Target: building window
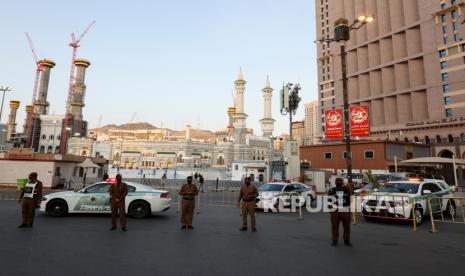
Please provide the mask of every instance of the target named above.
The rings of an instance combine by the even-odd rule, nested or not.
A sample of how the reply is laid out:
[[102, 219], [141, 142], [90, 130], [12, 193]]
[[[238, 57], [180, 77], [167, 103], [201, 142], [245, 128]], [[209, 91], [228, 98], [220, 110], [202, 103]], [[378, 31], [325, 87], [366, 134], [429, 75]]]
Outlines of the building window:
[[418, 137], [416, 135], [414, 138], [414, 142], [419, 143], [420, 141]]
[[447, 108], [445, 111], [446, 115], [447, 118], [452, 117], [452, 109], [451, 108]]
[[42, 135], [42, 140], [45, 140], [46, 139], [46, 135]]
[[447, 34], [448, 32], [448, 27], [447, 26], [443, 26], [442, 30], [443, 28], [443, 34]]
[[446, 4], [444, 3], [441, 4], [441, 9], [445, 9], [446, 8]]
[[238, 165], [235, 165], [235, 169], [237, 172], [238, 168]]
[[409, 142], [409, 138], [407, 137], [405, 137], [404, 140], [407, 144]]
[[451, 0], [451, 5], [455, 5], [456, 1], [457, 0]]
[[367, 159], [374, 159], [374, 151], [372, 150], [368, 150], [364, 152], [364, 158]]
[[445, 98], [444, 96], [444, 101], [445, 105], [449, 105], [453, 102], [452, 101], [450, 96], [446, 96]]
[[465, 133], [461, 133], [461, 142], [465, 142]]
[[439, 134], [438, 136], [437, 134], [436, 139], [437, 144], [441, 144], [442, 142], [442, 140]]
[[443, 81], [447, 81], [448, 79], [448, 73], [443, 73], [442, 75], [442, 79]]
[[347, 152], [344, 151], [343, 154], [343, 158], [344, 160], [347, 159]]
[[455, 35], [454, 33], [454, 41], [458, 42], [459, 41], [461, 40], [460, 36], [457, 32]]
[[425, 142], [426, 144], [430, 144], [431, 142], [430, 138], [428, 137], [430, 136], [425, 136]]
[[458, 18], [458, 14], [457, 10], [453, 10], [452, 13], [452, 17], [453, 19], [457, 19]]
[[446, 84], [444, 85], [443, 86], [443, 92], [445, 93], [449, 92], [449, 86], [450, 85]]
[[440, 58], [444, 58], [447, 54], [446, 50], [440, 50], [439, 53]]
[[460, 25], [456, 22], [454, 22], [453, 25], [453, 30], [458, 30], [459, 26]]
[[322, 126], [322, 132], [325, 132], [325, 126]]
[[331, 99], [333, 100], [331, 101], [334, 106], [335, 103], [335, 99]]
[[330, 152], [325, 152], [324, 155], [324, 159], [327, 160], [331, 160], [332, 158], [332, 153]]
[[447, 62], [445, 61], [441, 62], [440, 61], [440, 65], [441, 69], [443, 69], [447, 68]]
[[446, 14], [442, 14], [441, 17], [441, 22], [445, 23], [443, 22], [445, 22], [447, 18]]
[[448, 136], [448, 142], [450, 143], [454, 143], [454, 138], [450, 133]]
[[444, 44], [448, 44], [448, 36], [445, 36], [443, 40], [444, 40]]

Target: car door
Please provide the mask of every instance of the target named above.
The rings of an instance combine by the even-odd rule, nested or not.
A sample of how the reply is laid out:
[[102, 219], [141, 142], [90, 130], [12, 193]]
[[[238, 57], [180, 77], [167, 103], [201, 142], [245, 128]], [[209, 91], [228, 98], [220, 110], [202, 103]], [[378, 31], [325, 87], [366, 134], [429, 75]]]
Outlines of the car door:
[[108, 192], [109, 188], [112, 184], [104, 182], [105, 183], [98, 183], [87, 188], [82, 192], [82, 195], [74, 208], [74, 212], [91, 213], [105, 213], [110, 212], [110, 197]]
[[[427, 202], [430, 202], [430, 206], [428, 206], [431, 210], [434, 213], [439, 212], [441, 209], [441, 200], [437, 198], [442, 195], [442, 189], [435, 183], [425, 183], [422, 188], [421, 194], [426, 198]], [[429, 195], [424, 193], [425, 189], [431, 191], [431, 195], [430, 193]]]

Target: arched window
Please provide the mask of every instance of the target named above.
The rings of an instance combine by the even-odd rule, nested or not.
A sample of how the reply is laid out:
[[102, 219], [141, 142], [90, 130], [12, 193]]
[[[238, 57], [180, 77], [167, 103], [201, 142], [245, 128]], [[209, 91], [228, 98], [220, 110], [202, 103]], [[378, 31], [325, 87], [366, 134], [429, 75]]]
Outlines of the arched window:
[[404, 141], [408, 143], [409, 141], [408, 137], [406, 137], [405, 136]]
[[441, 144], [442, 140], [439, 134], [438, 136], [437, 134], [436, 139], [437, 143], [440, 144]]
[[465, 133], [461, 133], [461, 142], [465, 142]]
[[40, 153], [44, 153], [45, 151], [45, 147], [43, 144], [41, 147], [40, 145], [39, 151]]
[[425, 136], [425, 142], [426, 144], [430, 144], [431, 142], [430, 138], [428, 137], [430, 136]]
[[415, 142], [419, 143], [420, 141], [418, 137], [416, 136], [415, 135], [414, 140]]
[[61, 140], [61, 135], [57, 135], [57, 140]]
[[60, 148], [61, 147], [57, 146], [55, 148], [55, 153], [59, 153], [60, 152]]
[[448, 138], [448, 142], [450, 143], [454, 143], [454, 138], [451, 133], [450, 135], [449, 133]]
[[47, 153], [52, 153], [53, 149], [53, 147], [52, 146], [48, 146], [47, 151]]
[[46, 139], [46, 135], [44, 133], [42, 136], [42, 140], [45, 140]]
[[224, 160], [222, 156], [219, 156], [217, 160], [217, 165], [224, 165]]

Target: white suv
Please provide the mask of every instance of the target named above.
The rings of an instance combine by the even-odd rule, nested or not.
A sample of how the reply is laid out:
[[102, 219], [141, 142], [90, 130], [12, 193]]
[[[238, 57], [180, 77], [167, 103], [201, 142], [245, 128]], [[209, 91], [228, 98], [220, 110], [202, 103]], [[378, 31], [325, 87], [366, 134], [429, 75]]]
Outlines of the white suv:
[[[433, 198], [439, 198], [444, 195], [452, 193], [453, 189], [442, 180], [432, 179], [410, 179], [408, 180], [387, 182], [376, 191], [362, 198], [362, 214], [366, 219], [379, 218], [387, 218], [412, 219], [412, 207], [414, 204], [416, 224], [420, 224], [424, 217], [430, 214], [430, 207], [428, 203], [428, 199]], [[443, 212], [444, 216], [455, 217], [456, 211], [456, 205], [453, 199], [431, 199], [431, 209], [433, 214]]]

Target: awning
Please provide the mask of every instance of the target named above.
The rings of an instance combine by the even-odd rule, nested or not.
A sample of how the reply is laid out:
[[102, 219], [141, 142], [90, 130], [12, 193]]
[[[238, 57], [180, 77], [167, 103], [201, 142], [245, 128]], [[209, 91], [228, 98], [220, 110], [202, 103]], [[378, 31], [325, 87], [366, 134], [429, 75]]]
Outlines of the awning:
[[[421, 157], [423, 158], [419, 158], [404, 160], [399, 163], [401, 164], [453, 164], [454, 162], [453, 158], [433, 157]], [[455, 163], [457, 165], [465, 165], [465, 160], [457, 159], [455, 159]]]
[[91, 158], [86, 158], [83, 162], [78, 165], [79, 167], [86, 168], [100, 168], [100, 166], [99, 166], [92, 161]]

